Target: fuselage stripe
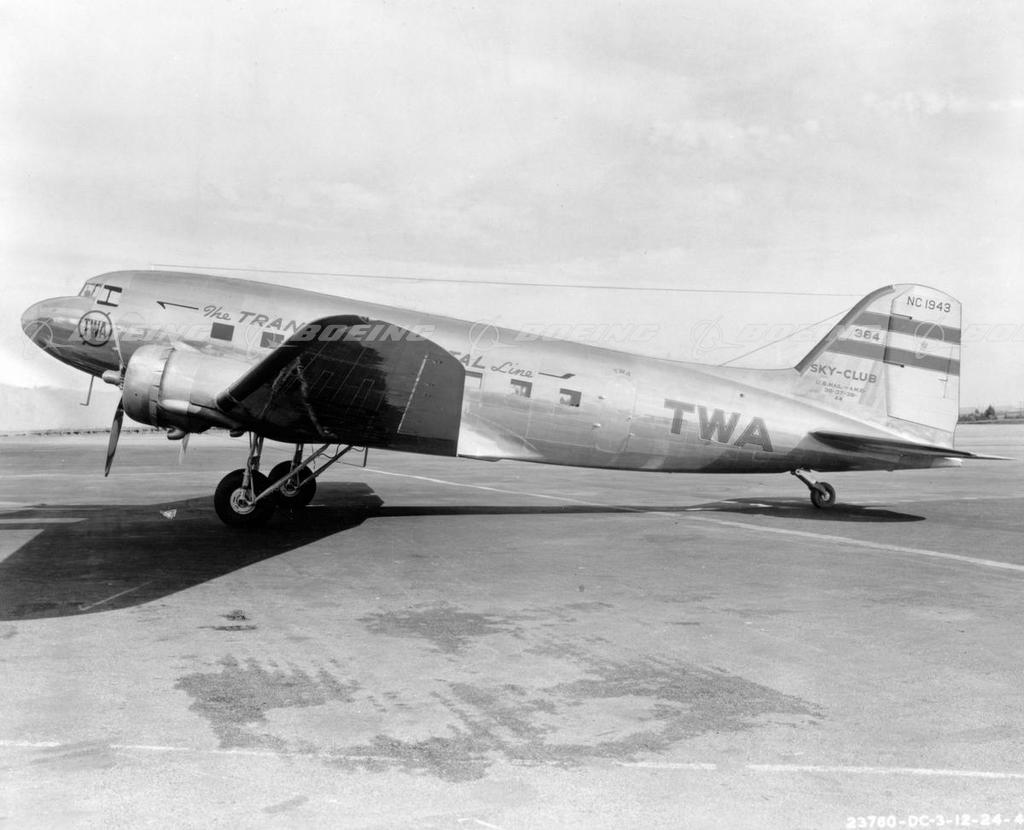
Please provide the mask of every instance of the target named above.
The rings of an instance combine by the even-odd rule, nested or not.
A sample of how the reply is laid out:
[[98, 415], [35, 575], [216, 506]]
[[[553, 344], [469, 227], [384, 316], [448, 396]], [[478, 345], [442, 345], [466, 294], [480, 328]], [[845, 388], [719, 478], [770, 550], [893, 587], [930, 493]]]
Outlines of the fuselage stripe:
[[876, 327], [884, 331], [900, 334], [908, 334], [919, 339], [929, 339], [957, 345], [961, 344], [961, 329], [955, 328], [930, 321], [918, 320], [906, 317], [894, 316], [868, 311], [863, 311], [850, 324], [855, 326]]
[[960, 372], [960, 361], [951, 358], [935, 355], [924, 354], [903, 349], [887, 348], [883, 359], [887, 363], [933, 371], [944, 375], [959, 376]]
[[836, 340], [828, 349], [828, 352], [869, 359], [904, 366], [938, 372], [947, 375], [960, 376], [960, 364], [959, 360], [937, 355], [923, 354], [905, 349], [886, 347], [879, 343], [867, 341], [847, 340]]
[[830, 345], [826, 351], [839, 354], [882, 361], [885, 351], [885, 347], [881, 342], [839, 339]]

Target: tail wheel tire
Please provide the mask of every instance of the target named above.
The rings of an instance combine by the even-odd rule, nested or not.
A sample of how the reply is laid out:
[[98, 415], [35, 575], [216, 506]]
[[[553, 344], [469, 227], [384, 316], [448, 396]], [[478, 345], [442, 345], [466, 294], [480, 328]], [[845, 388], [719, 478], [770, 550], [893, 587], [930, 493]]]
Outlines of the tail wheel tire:
[[[275, 500], [270, 498], [254, 502], [247, 489], [243, 488], [244, 470], [239, 469], [227, 474], [217, 486], [214, 496], [214, 507], [219, 518], [227, 525], [241, 527], [254, 527], [265, 523], [273, 513], [275, 506]], [[268, 481], [267, 477], [259, 473], [253, 473], [253, 491], [256, 496], [267, 488]]]
[[[308, 505], [315, 495], [317, 487], [317, 482], [308, 469], [304, 469], [275, 491], [279, 506], [295, 509], [299, 509]], [[276, 482], [288, 474], [292, 468], [291, 462], [282, 462], [273, 467], [269, 475], [269, 483]]]
[[810, 489], [810, 498], [813, 505], [820, 509], [828, 509], [835, 505], [836, 501], [836, 491], [831, 485], [825, 482], [818, 482]]

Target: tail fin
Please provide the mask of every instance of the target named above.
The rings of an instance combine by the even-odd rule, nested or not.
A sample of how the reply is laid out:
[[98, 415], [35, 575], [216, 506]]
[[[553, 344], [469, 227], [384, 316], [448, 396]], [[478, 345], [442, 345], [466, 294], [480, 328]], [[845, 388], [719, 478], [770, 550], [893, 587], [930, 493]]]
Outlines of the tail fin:
[[947, 294], [924, 285], [900, 284], [878, 289], [859, 302], [795, 367], [799, 375], [794, 393], [822, 406], [920, 441], [950, 445], [958, 416], [961, 330], [961, 303]]

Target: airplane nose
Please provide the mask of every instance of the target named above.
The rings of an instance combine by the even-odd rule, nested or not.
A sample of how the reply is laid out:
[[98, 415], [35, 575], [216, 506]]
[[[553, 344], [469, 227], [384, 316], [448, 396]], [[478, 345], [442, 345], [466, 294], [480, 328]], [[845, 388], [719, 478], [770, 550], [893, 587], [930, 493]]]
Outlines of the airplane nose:
[[42, 301], [32, 305], [24, 311], [21, 317], [21, 325], [24, 332], [29, 338], [35, 340], [36, 336], [41, 328], [45, 326], [47, 321], [53, 315], [48, 315], [47, 310], [49, 305], [49, 301]]
[[21, 318], [22, 330], [36, 344], [45, 349], [51, 344], [64, 343], [73, 335], [81, 318], [91, 308], [91, 299], [80, 297], [63, 297], [44, 300], [34, 304], [24, 311]]

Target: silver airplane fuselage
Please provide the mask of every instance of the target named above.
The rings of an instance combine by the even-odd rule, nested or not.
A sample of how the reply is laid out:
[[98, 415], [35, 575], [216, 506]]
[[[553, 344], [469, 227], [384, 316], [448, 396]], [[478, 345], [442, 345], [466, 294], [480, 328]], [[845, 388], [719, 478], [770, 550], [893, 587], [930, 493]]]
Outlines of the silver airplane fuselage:
[[[161, 344], [220, 359], [216, 383], [228, 385], [312, 321], [332, 315], [349, 315], [394, 324], [439, 345], [465, 368], [457, 455], [487, 460], [508, 459], [584, 467], [671, 472], [781, 472], [804, 468], [836, 470], [932, 466], [932, 461], [844, 453], [809, 436], [814, 431], [887, 435], [886, 430], [795, 396], [796, 370], [750, 370], [664, 360], [437, 315], [258, 282], [176, 272], [123, 271], [90, 279], [80, 296], [43, 301], [28, 309], [22, 319], [26, 333], [54, 357], [96, 377], [122, 370], [140, 347]], [[296, 440], [285, 434], [270, 434], [274, 440]], [[368, 330], [361, 335], [370, 339], [382, 333]]]

